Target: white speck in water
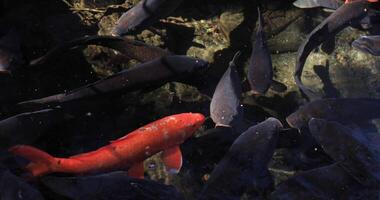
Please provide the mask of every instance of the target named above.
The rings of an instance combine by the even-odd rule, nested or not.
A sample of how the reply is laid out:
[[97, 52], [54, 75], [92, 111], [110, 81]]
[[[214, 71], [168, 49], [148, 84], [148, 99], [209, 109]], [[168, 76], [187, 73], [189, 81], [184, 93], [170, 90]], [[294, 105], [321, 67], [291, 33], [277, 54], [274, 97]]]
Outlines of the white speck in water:
[[156, 164], [154, 163], [149, 163], [148, 168], [149, 169], [153, 170], [156, 169]]
[[23, 199], [23, 195], [21, 190], [18, 190], [17, 195], [19, 199]]

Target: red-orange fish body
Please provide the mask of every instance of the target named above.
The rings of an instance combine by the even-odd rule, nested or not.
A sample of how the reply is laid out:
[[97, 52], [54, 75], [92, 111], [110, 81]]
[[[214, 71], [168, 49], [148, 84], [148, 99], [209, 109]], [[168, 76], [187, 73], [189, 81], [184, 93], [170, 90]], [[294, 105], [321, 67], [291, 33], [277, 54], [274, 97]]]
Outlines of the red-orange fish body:
[[11, 148], [10, 152], [23, 157], [31, 161], [26, 168], [33, 176], [40, 176], [51, 173], [56, 172], [79, 174], [84, 174], [109, 171], [128, 168], [128, 174], [134, 177], [143, 177], [143, 161], [147, 158], [159, 152], [163, 151], [162, 158], [168, 170], [173, 171], [178, 171], [182, 164], [182, 156], [179, 147], [180, 144], [193, 135], [196, 130], [202, 125], [205, 119], [203, 115], [196, 113], [184, 113], [170, 116], [169, 116], [153, 122], [138, 129], [117, 140], [113, 141], [108, 145], [87, 153], [80, 154], [67, 158], [55, 158], [48, 154], [31, 146], [19, 145]]

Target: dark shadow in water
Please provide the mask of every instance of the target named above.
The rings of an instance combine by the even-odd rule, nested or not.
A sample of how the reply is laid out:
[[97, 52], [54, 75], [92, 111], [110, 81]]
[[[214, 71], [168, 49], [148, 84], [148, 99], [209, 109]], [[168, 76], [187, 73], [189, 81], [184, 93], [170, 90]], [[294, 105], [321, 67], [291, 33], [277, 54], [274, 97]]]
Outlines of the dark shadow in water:
[[160, 23], [160, 26], [165, 27], [167, 31], [167, 38], [164, 39], [165, 43], [169, 50], [175, 54], [180, 55], [186, 55], [187, 51], [191, 46], [195, 46], [200, 48], [204, 48], [204, 46], [200, 44], [193, 42], [193, 38], [195, 37], [195, 32], [194, 28], [186, 27], [187, 26], [182, 26], [171, 23]]
[[326, 64], [326, 66], [316, 65], [314, 65], [313, 69], [316, 74], [318, 75], [321, 80], [323, 84], [323, 88], [325, 95], [324, 97], [327, 98], [336, 98], [341, 96], [340, 92], [334, 86], [330, 78], [329, 71], [329, 62], [327, 59]]

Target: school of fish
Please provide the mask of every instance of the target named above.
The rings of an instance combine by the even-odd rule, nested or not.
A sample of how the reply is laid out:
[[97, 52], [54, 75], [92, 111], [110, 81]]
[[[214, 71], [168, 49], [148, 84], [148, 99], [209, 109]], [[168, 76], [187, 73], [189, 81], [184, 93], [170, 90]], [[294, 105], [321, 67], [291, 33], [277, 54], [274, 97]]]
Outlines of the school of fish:
[[[95, 35], [79, 37], [62, 43], [39, 57], [31, 59], [22, 54], [22, 35], [17, 27], [7, 30], [0, 39], [0, 78], [7, 82], [3, 87], [4, 94], [1, 98], [0, 117], [0, 199], [12, 200], [31, 199], [41, 200], [55, 198], [76, 199], [185, 199], [184, 193], [192, 192], [192, 198], [203, 200], [244, 199], [279, 199], [283, 200], [320, 199], [380, 199], [380, 133], [372, 122], [380, 117], [380, 99], [364, 97], [352, 98], [339, 97], [327, 98], [305, 85], [302, 79], [304, 67], [309, 55], [319, 47], [328, 54], [335, 50], [335, 36], [348, 27], [364, 31], [368, 34], [351, 41], [352, 48], [375, 57], [380, 56], [380, 2], [376, 0], [292, 0], [294, 6], [303, 9], [322, 9], [330, 14], [305, 37], [298, 49], [293, 76], [295, 82], [305, 102], [290, 113], [276, 113], [264, 106], [254, 105], [269, 114], [264, 119], [254, 120], [245, 118], [246, 113], [255, 112], [253, 108], [244, 106], [242, 94], [246, 89], [253, 100], [264, 99], [269, 89], [282, 94], [288, 86], [275, 80], [270, 49], [267, 43], [265, 9], [259, 2], [257, 9], [257, 26], [252, 36], [246, 71], [242, 70], [245, 50], [236, 50], [224, 72], [213, 81], [212, 64], [200, 58], [182, 55], [126, 37], [150, 28], [188, 2], [181, 0], [142, 0], [121, 15], [107, 35]], [[186, 107], [170, 110], [145, 125], [141, 115], [119, 121], [103, 119], [94, 122], [106, 126], [113, 124], [118, 127], [106, 134], [113, 136], [122, 132], [124, 136], [111, 138], [110, 143], [86, 141], [77, 149], [70, 151], [71, 146], [63, 146], [51, 142], [37, 143], [47, 138], [60, 137], [51, 133], [70, 124], [86, 123], [83, 116], [90, 117], [95, 113], [128, 111], [128, 106], [120, 102], [124, 99], [159, 88], [169, 82], [178, 82], [193, 86], [211, 97], [206, 110], [190, 110]], [[134, 60], [138, 62], [135, 66], [61, 93], [53, 93], [47, 96], [22, 94], [22, 87], [28, 85], [28, 71], [46, 70], [46, 65], [56, 62], [63, 55], [79, 46], [99, 45], [116, 51], [122, 60]], [[151, 180], [144, 163], [158, 155], [166, 172], [180, 182], [189, 176], [202, 187], [178, 188], [166, 183]], [[280, 171], [288, 177], [279, 183], [275, 182], [273, 162], [285, 148], [291, 154], [290, 162], [298, 173]], [[68, 133], [61, 140], [82, 139], [80, 132]], [[0, 2], [0, 13], [11, 5], [10, 1]], [[144, 109], [136, 105], [135, 110]], [[51, 146], [59, 147], [52, 151]]]

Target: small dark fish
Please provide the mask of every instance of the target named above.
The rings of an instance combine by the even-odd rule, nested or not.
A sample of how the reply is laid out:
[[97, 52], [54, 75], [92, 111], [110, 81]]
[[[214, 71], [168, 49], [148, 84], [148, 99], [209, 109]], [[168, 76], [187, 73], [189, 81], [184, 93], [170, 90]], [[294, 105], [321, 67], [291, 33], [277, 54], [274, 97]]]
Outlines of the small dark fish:
[[45, 55], [30, 62], [30, 66], [40, 65], [46, 62], [46, 61], [55, 57], [61, 56], [63, 52], [67, 50], [75, 47], [87, 45], [99, 45], [114, 49], [120, 52], [124, 56], [130, 58], [135, 59], [141, 62], [146, 62], [166, 55], [170, 55], [171, 53], [163, 49], [143, 43], [138, 41], [120, 37], [106, 36], [86, 36], [84, 37], [78, 38], [68, 42], [59, 45], [46, 53]]
[[267, 166], [273, 155], [277, 142], [279, 130], [282, 126], [281, 122], [274, 118], [268, 118], [267, 120], [257, 125], [251, 127], [236, 139], [225, 156], [214, 169], [209, 180], [206, 183], [201, 194], [199, 199], [240, 199], [240, 196], [245, 192], [247, 188], [254, 188], [256, 193], [263, 194], [273, 187], [273, 181], [268, 173]]
[[310, 8], [321, 7], [335, 10], [339, 8], [343, 3], [342, 1], [338, 0], [295, 0], [297, 1], [293, 2], [293, 5], [299, 8]]
[[62, 111], [57, 109], [48, 109], [35, 112], [23, 113], [0, 121], [0, 148], [4, 148], [4, 149], [17, 144], [30, 144], [35, 141], [38, 137], [42, 136], [45, 132], [54, 126], [64, 121], [64, 115]]
[[380, 189], [380, 152], [378, 146], [374, 148], [370, 145], [372, 144], [362, 132], [354, 131], [336, 122], [331, 122], [321, 119], [316, 119], [314, 118], [310, 120], [309, 125], [310, 130], [313, 136], [322, 147], [325, 152], [333, 159], [338, 162], [340, 167], [350, 174], [355, 179], [366, 187]]
[[374, 191], [369, 191], [361, 185], [339, 166], [339, 164], [334, 164], [315, 169], [301, 172], [278, 185], [272, 194], [270, 199], [277, 200], [293, 200], [316, 199], [378, 199], [372, 197], [379, 195]]
[[369, 5], [370, 3], [366, 0], [359, 0], [351, 3], [345, 4], [340, 7], [320, 24], [308, 35], [306, 39], [301, 45], [298, 51], [298, 55], [296, 61], [294, 76], [297, 85], [300, 89], [306, 96], [309, 100], [319, 99], [319, 97], [311, 90], [303, 84], [301, 78], [304, 65], [308, 56], [314, 49], [327, 40], [334, 36], [342, 30], [347, 27], [353, 24], [358, 23], [364, 18], [366, 17], [369, 11]]
[[257, 29], [256, 35], [256, 39], [253, 45], [250, 60], [250, 64], [248, 68], [248, 72], [247, 77], [252, 91], [256, 94], [264, 94], [269, 88], [272, 83], [273, 74], [273, 70], [271, 57], [267, 47], [264, 32], [263, 23], [263, 18], [260, 10], [258, 7], [258, 17], [259, 25]]
[[230, 63], [228, 68], [220, 80], [214, 92], [210, 106], [210, 111], [211, 117], [214, 122], [217, 126], [224, 126], [231, 127], [235, 125], [242, 120], [242, 116], [243, 110], [240, 101], [242, 90], [241, 85], [241, 81], [235, 64], [236, 60], [240, 54], [238, 51]]
[[65, 197], [75, 200], [133, 200], [137, 199], [156, 200], [180, 200], [184, 199], [180, 193], [172, 186], [162, 184], [153, 181], [133, 178], [129, 177], [126, 172], [119, 171], [110, 173], [92, 176], [72, 177], [46, 177], [42, 178], [43, 184], [54, 192]]
[[23, 62], [20, 43], [20, 37], [19, 32], [14, 29], [11, 29], [7, 34], [0, 39], [0, 73], [4, 73], [11, 74], [13, 70], [14, 70], [22, 64]]
[[45, 199], [43, 197], [38, 190], [33, 187], [7, 170], [1, 169], [0, 176], [0, 199], [5, 200], [41, 200]]
[[376, 118], [380, 118], [380, 99], [353, 98], [328, 98], [326, 99], [316, 100], [309, 103], [299, 108], [298, 110], [287, 117], [286, 120], [290, 126], [296, 128], [300, 129], [308, 126], [308, 123], [311, 118], [322, 118], [327, 120], [336, 121], [343, 123], [351, 123], [367, 121]]
[[375, 56], [380, 56], [380, 35], [375, 35], [377, 36], [362, 36], [354, 41], [352, 44], [353, 47], [365, 53], [371, 54]]
[[152, 60], [152, 61], [140, 64], [130, 69], [125, 70], [118, 73], [95, 82], [71, 91], [39, 99], [22, 102], [18, 104], [19, 108], [23, 108], [32, 109], [36, 107], [38, 108], [62, 104], [66, 104], [81, 100], [89, 100], [87, 99], [95, 100], [91, 97], [109, 97], [109, 95], [118, 95], [123, 93], [146, 88], [158, 87], [170, 81], [181, 81], [198, 72], [207, 68], [208, 64], [206, 61], [199, 59], [183, 56], [174, 55], [172, 56], [166, 56]]
[[182, 2], [182, 0], [141, 0], [140, 2], [121, 16], [118, 21], [116, 26], [112, 30], [111, 34], [115, 36], [121, 36], [126, 34], [130, 32], [140, 30], [149, 26], [156, 22], [160, 19], [166, 17], [172, 13]]

